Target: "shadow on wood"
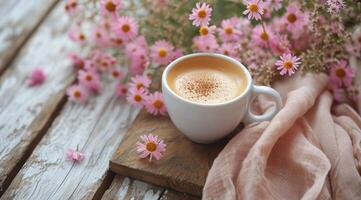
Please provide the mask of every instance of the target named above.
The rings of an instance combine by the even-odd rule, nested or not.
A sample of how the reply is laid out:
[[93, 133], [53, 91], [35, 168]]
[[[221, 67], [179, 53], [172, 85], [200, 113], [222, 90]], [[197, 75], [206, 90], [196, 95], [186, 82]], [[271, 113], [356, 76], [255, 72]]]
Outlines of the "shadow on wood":
[[[168, 117], [154, 117], [148, 114], [143, 110], [136, 119], [128, 133], [124, 138], [117, 151], [110, 162], [110, 169], [115, 172], [122, 175], [131, 177], [157, 185], [171, 188], [178, 191], [200, 196], [209, 170], [215, 158], [228, 140], [228, 138], [222, 140], [214, 144], [205, 145], [193, 143], [176, 129]], [[136, 149], [136, 144], [140, 136], [147, 133], [151, 133], [158, 136], [163, 139], [167, 145], [167, 149], [162, 160], [150, 162], [146, 159], [140, 159], [137, 154]]]

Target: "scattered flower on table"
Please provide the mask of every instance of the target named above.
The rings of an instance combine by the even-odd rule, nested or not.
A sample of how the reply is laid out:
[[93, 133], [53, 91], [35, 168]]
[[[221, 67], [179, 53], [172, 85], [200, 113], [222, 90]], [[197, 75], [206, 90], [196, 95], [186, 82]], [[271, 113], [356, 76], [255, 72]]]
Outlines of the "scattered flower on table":
[[193, 25], [198, 26], [208, 26], [212, 12], [212, 8], [206, 3], [202, 3], [198, 2], [196, 5], [196, 6], [197, 7], [192, 9], [192, 13], [189, 15], [189, 19], [193, 21]]
[[76, 24], [74, 25], [69, 29], [68, 36], [70, 39], [76, 42], [80, 42], [78, 43], [83, 44], [86, 42], [87, 38], [87, 37], [83, 31], [81, 30], [80, 25], [81, 24]]
[[151, 162], [154, 157], [156, 160], [160, 160], [163, 156], [163, 152], [164, 153], [166, 149], [166, 145], [162, 139], [158, 138], [158, 136], [150, 134], [146, 135], [144, 135], [140, 136], [140, 142], [139, 140], [136, 144], [137, 146], [136, 148], [140, 158], [145, 158], [149, 156], [149, 159]]
[[282, 75], [286, 75], [288, 74], [289, 76], [293, 75], [298, 68], [301, 63], [299, 58], [296, 56], [294, 56], [290, 53], [286, 54], [282, 54], [284, 55], [280, 56], [280, 60], [276, 61], [275, 65], [276, 65], [278, 70], [280, 70], [280, 74]]
[[156, 41], [154, 45], [151, 48], [151, 57], [154, 63], [157, 63], [161, 65], [165, 65], [169, 64], [172, 60], [173, 59], [174, 47], [172, 44], [167, 41], [163, 40], [158, 40], [160, 41]]
[[27, 85], [30, 86], [37, 86], [43, 84], [43, 83], [46, 79], [46, 76], [44, 70], [40, 68], [37, 68], [33, 70], [30, 75], [26, 81]]
[[85, 87], [79, 84], [77, 84], [70, 86], [67, 90], [67, 94], [70, 100], [73, 101], [80, 103], [85, 103], [88, 99], [89, 96], [88, 91]]
[[132, 87], [128, 90], [127, 97], [128, 98], [126, 98], [129, 103], [135, 106], [138, 106], [143, 107], [144, 105], [144, 103], [148, 93], [144, 88], [139, 88], [139, 89]]
[[165, 115], [167, 111], [166, 107], [164, 103], [163, 95], [159, 92], [154, 92], [153, 94], [149, 94], [146, 98], [145, 107], [148, 112], [149, 113], [155, 115]]
[[67, 151], [66, 156], [67, 154], [67, 159], [70, 160], [75, 161], [73, 162], [80, 163], [85, 157], [86, 156], [82, 153], [75, 150], [71, 148], [70, 147]]
[[354, 70], [350, 67], [348, 67], [347, 62], [344, 60], [342, 60], [338, 62], [333, 64], [331, 67], [330, 74], [330, 79], [332, 84], [338, 87], [344, 86], [348, 87], [351, 86], [354, 75], [355, 77]]
[[263, 4], [263, 0], [247, 0], [246, 3], [246, 9], [243, 13], [244, 15], [248, 15], [248, 19], [250, 19], [261, 20], [264, 13]]
[[94, 39], [97, 44], [101, 46], [105, 46], [109, 44], [110, 40], [110, 39], [106, 31], [101, 27], [95, 26], [97, 27], [94, 27], [92, 34], [92, 39]]

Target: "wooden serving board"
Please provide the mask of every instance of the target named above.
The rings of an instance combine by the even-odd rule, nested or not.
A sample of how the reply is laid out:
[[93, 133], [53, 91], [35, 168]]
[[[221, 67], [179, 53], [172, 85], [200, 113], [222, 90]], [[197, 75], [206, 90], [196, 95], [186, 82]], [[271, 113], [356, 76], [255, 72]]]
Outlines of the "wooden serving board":
[[[214, 144], [204, 145], [192, 142], [176, 129], [168, 117], [155, 117], [148, 114], [144, 111], [141, 111], [128, 132], [124, 137], [118, 149], [110, 162], [110, 169], [120, 175], [127, 176], [157, 185], [171, 188], [180, 192], [184, 192], [195, 195], [201, 196], [203, 187], [209, 170], [215, 158], [228, 140], [227, 138], [220, 141]], [[149, 162], [149, 160], [139, 158], [136, 149], [136, 144], [140, 136], [147, 133], [151, 133], [158, 136], [165, 141], [167, 148], [162, 159], [158, 161]]]

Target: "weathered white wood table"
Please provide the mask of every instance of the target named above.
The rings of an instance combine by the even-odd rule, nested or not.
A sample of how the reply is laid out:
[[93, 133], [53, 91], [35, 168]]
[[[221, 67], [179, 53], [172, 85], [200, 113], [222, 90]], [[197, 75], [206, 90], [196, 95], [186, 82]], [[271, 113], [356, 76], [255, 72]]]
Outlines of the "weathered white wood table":
[[[70, 61], [66, 59], [66, 53], [75, 46], [67, 39], [66, 31], [70, 25], [70, 19], [64, 14], [63, 5], [64, 1], [50, 0], [8, 0], [0, 2], [0, 58], [0, 199], [27, 199], [31, 200], [56, 199], [195, 199], [195, 198], [142, 182], [114, 175], [108, 169], [110, 159], [139, 110], [115, 98], [112, 90], [105, 90], [98, 98], [92, 98], [87, 105], [79, 105], [68, 101], [65, 97], [65, 90], [75, 79]], [[38, 66], [42, 67], [48, 75], [48, 81], [39, 87], [28, 88], [25, 84], [26, 75], [34, 68]], [[79, 164], [66, 161], [65, 153], [67, 149], [77, 147], [86, 154], [86, 159]]]

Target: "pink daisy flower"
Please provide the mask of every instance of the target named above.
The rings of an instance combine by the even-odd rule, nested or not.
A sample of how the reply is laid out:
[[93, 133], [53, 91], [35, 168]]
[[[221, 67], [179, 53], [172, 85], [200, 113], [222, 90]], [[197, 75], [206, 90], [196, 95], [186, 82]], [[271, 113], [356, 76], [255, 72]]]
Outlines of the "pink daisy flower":
[[308, 16], [308, 14], [307, 13], [303, 13], [297, 5], [293, 4], [287, 7], [287, 11], [285, 14], [284, 18], [287, 25], [287, 30], [294, 34], [300, 34], [299, 32], [303, 33], [302, 32], [303, 27], [307, 24]]
[[263, 5], [263, 1], [261, 0], [248, 0], [247, 3], [247, 8], [243, 13], [244, 15], [248, 15], [248, 19], [250, 19], [261, 20], [262, 16], [264, 13]]
[[149, 59], [148, 59], [147, 55], [143, 54], [135, 54], [131, 56], [130, 60], [131, 64], [130, 66], [130, 70], [132, 74], [141, 74], [145, 71], [144, 70], [148, 68], [149, 63]]
[[282, 8], [282, 0], [265, 0], [265, 4], [266, 3], [268, 4], [270, 9], [276, 11]]
[[102, 54], [101, 56], [96, 59], [95, 60], [95, 61], [97, 64], [99, 70], [102, 71], [109, 71], [117, 62], [116, 58], [114, 56], [107, 54]]
[[147, 90], [149, 87], [151, 83], [151, 80], [145, 75], [136, 75], [136, 76], [131, 78], [130, 87], [137, 89], [139, 89], [144, 88], [142, 89]]
[[123, 6], [122, 2], [118, 0], [101, 0], [100, 3], [100, 12], [102, 16], [107, 16], [114, 17], [114, 18], [118, 16], [118, 12]]
[[183, 50], [181, 49], [175, 49], [173, 56], [173, 60], [174, 60], [178, 58], [183, 56], [184, 54], [183, 55]]
[[260, 25], [258, 25], [253, 29], [252, 34], [252, 42], [257, 44], [259, 46], [263, 48], [268, 46], [274, 38], [274, 34], [271, 28], [268, 26], [265, 27], [266, 31], [265, 33], [263, 29], [264, 28]]
[[301, 59], [296, 56], [294, 56], [290, 53], [286, 54], [282, 54], [284, 55], [280, 56], [280, 60], [276, 61], [275, 65], [278, 66], [277, 69], [277, 70], [281, 70], [280, 73], [282, 75], [288, 74], [290, 76], [295, 73], [295, 69], [296, 71], [301, 63], [300, 60]]
[[221, 38], [223, 42], [235, 41], [239, 39], [239, 37], [241, 34], [242, 33], [238, 30], [239, 22], [236, 18], [232, 18], [230, 19], [226, 19], [221, 22], [221, 28], [219, 28], [220, 38]]
[[88, 99], [88, 92], [86, 88], [85, 89], [82, 85], [76, 84], [78, 85], [73, 85], [68, 88], [67, 90], [67, 94], [70, 100], [73, 101], [80, 103], [85, 103]]
[[138, 33], [138, 27], [137, 23], [132, 17], [126, 16], [121, 16], [123, 17], [119, 17], [116, 22], [113, 23], [113, 26], [112, 26], [115, 33], [118, 37], [122, 38], [126, 41], [128, 41], [136, 37]]
[[120, 48], [123, 48], [124, 47], [125, 43], [124, 39], [121, 38], [117, 36], [112, 36], [110, 40], [110, 41], [112, 45], [112, 46]]
[[77, 1], [78, 0], [67, 0], [67, 2], [65, 4], [64, 8], [67, 13], [71, 16], [75, 15], [80, 9], [79, 5]]
[[103, 28], [99, 27], [95, 27], [93, 30], [92, 35], [92, 37], [98, 45], [103, 46], [109, 45], [108, 44], [110, 39], [109, 38], [108, 34]]
[[127, 85], [125, 84], [120, 83], [120, 85], [119, 83], [116, 87], [116, 96], [119, 97], [125, 97], [127, 95], [128, 89]]
[[34, 69], [31, 73], [30, 77], [26, 80], [27, 85], [30, 86], [35, 86], [40, 85], [46, 80], [46, 76], [43, 70], [44, 69], [39, 68], [35, 68], [37, 69]]
[[75, 53], [69, 53], [68, 56], [72, 61], [75, 68], [79, 69], [83, 69], [85, 66], [85, 60], [77, 54]]
[[167, 110], [164, 103], [163, 96], [160, 92], [156, 92], [152, 94], [149, 94], [146, 99], [145, 107], [148, 112], [149, 113], [155, 115], [165, 115]]
[[94, 70], [86, 70], [88, 71], [83, 70], [79, 70], [78, 73], [78, 79], [81, 85], [85, 86], [85, 87], [94, 92], [99, 92], [101, 88], [101, 83], [100, 78], [96, 71]]
[[147, 55], [148, 53], [148, 45], [144, 37], [145, 36], [139, 36], [130, 43], [127, 44], [126, 49], [126, 53], [128, 58], [131, 59], [132, 56], [135, 55]]
[[69, 148], [67, 151], [67, 159], [70, 160], [75, 161], [73, 162], [78, 162], [78, 163], [82, 161], [85, 157], [85, 155], [84, 154], [74, 150], [74, 149]]
[[150, 55], [154, 63], [156, 63], [162, 65], [166, 65], [170, 63], [172, 61], [173, 57], [174, 46], [170, 43], [168, 41], [162, 40], [158, 40], [160, 41], [156, 41], [155, 43], [151, 48], [151, 55]]
[[143, 88], [138, 89], [133, 87], [129, 89], [127, 94], [127, 98], [126, 98], [129, 103], [135, 106], [139, 106], [143, 107], [147, 94], [147, 91]]
[[199, 30], [200, 36], [204, 37], [213, 36], [214, 36], [214, 33], [216, 29], [216, 26], [201, 26]]
[[227, 56], [229, 56], [236, 59], [237, 60], [241, 59], [240, 58], [240, 56], [237, 51], [237, 46], [235, 44], [231, 43], [223, 43], [217, 51], [218, 53], [223, 54]]
[[137, 147], [136, 147], [140, 157], [143, 158], [145, 158], [149, 156], [150, 161], [151, 161], [153, 157], [157, 160], [161, 159], [163, 155], [163, 153], [166, 149], [166, 145], [163, 140], [158, 138], [159, 137], [151, 134], [147, 134], [149, 135], [144, 135], [140, 136], [141, 141], [139, 141], [136, 143]]
[[219, 46], [215, 37], [205, 37], [195, 36], [193, 39], [193, 45], [198, 51], [203, 52], [215, 52], [216, 50]]
[[270, 42], [270, 47], [273, 53], [277, 55], [281, 55], [286, 53], [290, 53], [290, 42], [288, 40], [286, 35], [275, 34]]
[[78, 24], [74, 26], [73, 26], [69, 29], [68, 36], [72, 41], [78, 42], [82, 44], [87, 40], [87, 38], [85, 34], [80, 30], [80, 25]]
[[190, 20], [194, 21], [191, 23], [196, 26], [208, 26], [209, 24], [210, 19], [212, 11], [212, 8], [206, 3], [202, 3], [198, 2], [196, 5], [196, 6], [197, 7], [192, 9], [192, 13], [189, 16], [189, 20]]
[[112, 77], [117, 80], [119, 80], [123, 79], [125, 75], [123, 71], [122, 71], [118, 68], [117, 67], [113, 67], [111, 70], [111, 72], [110, 72]]
[[355, 75], [354, 70], [350, 67], [347, 66], [347, 62], [344, 60], [342, 60], [337, 63], [336, 63], [331, 66], [330, 75], [331, 84], [336, 87], [340, 87], [344, 86], [348, 87], [352, 85], [352, 81]]

